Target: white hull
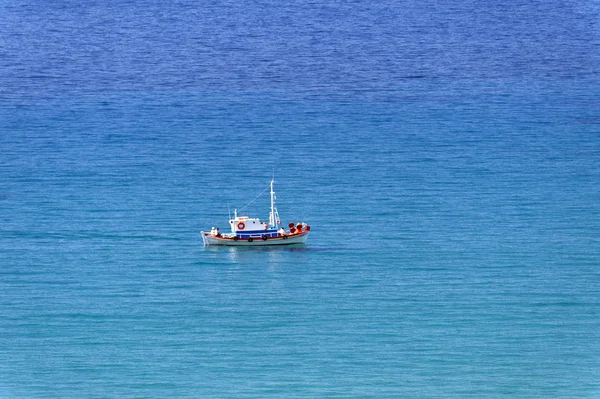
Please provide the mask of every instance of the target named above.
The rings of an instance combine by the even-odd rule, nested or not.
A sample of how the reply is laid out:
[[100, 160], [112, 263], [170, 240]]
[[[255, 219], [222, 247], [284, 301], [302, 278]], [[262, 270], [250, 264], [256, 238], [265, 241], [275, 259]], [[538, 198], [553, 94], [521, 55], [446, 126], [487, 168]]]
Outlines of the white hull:
[[219, 237], [212, 236], [208, 233], [200, 232], [205, 246], [211, 246], [215, 245], [226, 246], [259, 246], [282, 245], [287, 245], [304, 243], [308, 237], [309, 231], [298, 234], [288, 235], [289, 236], [271, 238], [264, 240], [260, 238], [255, 238], [250, 241], [247, 239], [242, 239], [234, 240], [233, 238], [225, 236]]

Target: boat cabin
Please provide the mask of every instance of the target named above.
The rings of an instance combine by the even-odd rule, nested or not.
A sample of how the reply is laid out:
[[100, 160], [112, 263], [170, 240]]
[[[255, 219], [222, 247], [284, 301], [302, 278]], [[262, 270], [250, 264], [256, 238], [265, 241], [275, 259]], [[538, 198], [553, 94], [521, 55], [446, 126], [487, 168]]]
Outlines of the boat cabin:
[[261, 222], [259, 218], [250, 218], [246, 216], [236, 216], [235, 218], [229, 221], [232, 234], [242, 239], [251, 238], [270, 238], [278, 236], [277, 229], [274, 228], [270, 228], [266, 222]]

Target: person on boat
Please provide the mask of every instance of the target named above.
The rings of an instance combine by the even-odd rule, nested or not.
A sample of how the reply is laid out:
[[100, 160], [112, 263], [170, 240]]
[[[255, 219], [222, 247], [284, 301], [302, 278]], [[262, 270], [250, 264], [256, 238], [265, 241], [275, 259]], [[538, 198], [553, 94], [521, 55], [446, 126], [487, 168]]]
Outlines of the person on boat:
[[281, 227], [278, 232], [279, 235], [281, 236], [285, 236], [286, 234], [286, 233], [283, 227]]
[[214, 226], [213, 228], [212, 226], [210, 234], [211, 236], [215, 236], [216, 235], [216, 231]]
[[217, 227], [215, 231], [215, 235], [218, 237], [221, 237], [221, 234], [218, 227]]

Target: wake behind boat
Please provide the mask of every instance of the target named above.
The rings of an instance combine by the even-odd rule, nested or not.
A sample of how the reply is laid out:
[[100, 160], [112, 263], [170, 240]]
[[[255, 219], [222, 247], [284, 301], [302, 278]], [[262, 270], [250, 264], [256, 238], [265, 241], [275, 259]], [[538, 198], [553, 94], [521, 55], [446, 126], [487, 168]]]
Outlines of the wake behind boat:
[[201, 235], [205, 246], [213, 245], [232, 246], [254, 246], [277, 245], [286, 245], [304, 243], [308, 237], [310, 227], [304, 223], [289, 223], [287, 231], [281, 224], [278, 211], [275, 205], [275, 193], [273, 189], [274, 180], [270, 181], [270, 190], [271, 204], [269, 216], [269, 222], [261, 222], [259, 218], [251, 218], [247, 216], [238, 216], [237, 211], [235, 209], [233, 219], [229, 220], [231, 231], [229, 234], [221, 234], [218, 229], [212, 228], [210, 232], [201, 231]]

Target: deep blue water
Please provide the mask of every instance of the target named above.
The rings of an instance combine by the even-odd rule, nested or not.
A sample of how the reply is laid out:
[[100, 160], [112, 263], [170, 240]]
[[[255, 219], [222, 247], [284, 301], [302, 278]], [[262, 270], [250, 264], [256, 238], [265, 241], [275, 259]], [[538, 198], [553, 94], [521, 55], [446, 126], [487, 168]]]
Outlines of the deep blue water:
[[[597, 1], [410, 1], [240, 2], [74, 1], [24, 2], [0, 0], [0, 398], [350, 398], [597, 398], [600, 394], [600, 6]], [[241, 208], [266, 188], [274, 170], [279, 210], [284, 222], [305, 220], [313, 227], [307, 245], [284, 248], [203, 248], [199, 232], [217, 225], [225, 231], [228, 209]], [[268, 195], [248, 206], [247, 214], [268, 217]]]

